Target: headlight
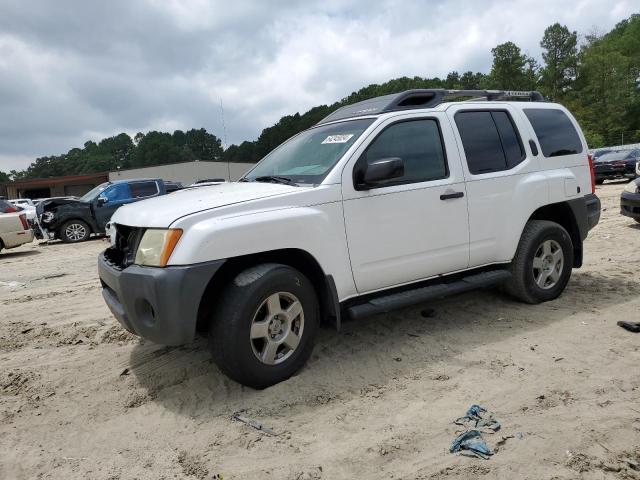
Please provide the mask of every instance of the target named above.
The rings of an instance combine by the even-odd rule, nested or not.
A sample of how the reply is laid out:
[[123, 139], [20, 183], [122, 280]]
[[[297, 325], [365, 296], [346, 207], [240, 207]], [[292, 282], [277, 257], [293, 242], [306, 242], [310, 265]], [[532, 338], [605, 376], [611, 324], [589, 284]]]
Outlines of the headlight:
[[138, 265], [158, 267], [165, 267], [173, 251], [183, 232], [181, 229], [147, 229], [144, 234], [137, 250], [134, 263]]
[[638, 193], [640, 187], [639, 187], [637, 182], [635, 181], [630, 181], [626, 186], [624, 190], [627, 192], [634, 193]]

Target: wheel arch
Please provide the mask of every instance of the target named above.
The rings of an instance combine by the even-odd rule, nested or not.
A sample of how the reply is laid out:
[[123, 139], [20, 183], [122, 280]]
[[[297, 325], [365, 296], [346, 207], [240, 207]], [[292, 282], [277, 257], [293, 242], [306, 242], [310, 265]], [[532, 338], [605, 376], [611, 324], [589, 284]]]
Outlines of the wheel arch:
[[196, 330], [204, 333], [208, 327], [208, 322], [214, 307], [220, 300], [218, 293], [240, 272], [252, 266], [263, 263], [277, 263], [290, 266], [305, 274], [311, 282], [317, 294], [320, 308], [321, 321], [334, 324], [338, 330], [340, 326], [340, 308], [335, 283], [332, 276], [326, 274], [316, 259], [309, 253], [301, 249], [289, 248], [262, 252], [230, 258], [213, 275], [203, 293], [198, 310]]
[[573, 246], [574, 260], [573, 265], [576, 269], [582, 266], [583, 256], [583, 245], [581, 233], [573, 208], [568, 202], [559, 202], [543, 206], [534, 211], [528, 220], [544, 220], [551, 221], [560, 225], [569, 233]]

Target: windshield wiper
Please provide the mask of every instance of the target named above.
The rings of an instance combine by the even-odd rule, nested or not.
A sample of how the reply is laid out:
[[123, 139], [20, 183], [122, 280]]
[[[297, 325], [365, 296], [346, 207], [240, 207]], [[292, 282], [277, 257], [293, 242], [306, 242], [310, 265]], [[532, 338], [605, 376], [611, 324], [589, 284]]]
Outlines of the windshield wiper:
[[259, 182], [266, 182], [279, 183], [294, 186], [298, 186], [298, 184], [294, 182], [290, 179], [286, 177], [278, 176], [258, 176], [253, 180]]

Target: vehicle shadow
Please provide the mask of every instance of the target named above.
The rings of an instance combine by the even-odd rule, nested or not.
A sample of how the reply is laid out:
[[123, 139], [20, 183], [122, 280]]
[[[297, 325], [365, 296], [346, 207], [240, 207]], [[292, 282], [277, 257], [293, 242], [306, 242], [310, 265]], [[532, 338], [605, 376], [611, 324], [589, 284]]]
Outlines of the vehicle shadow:
[[8, 259], [11, 258], [15, 258], [26, 257], [34, 255], [38, 255], [42, 252], [35, 250], [29, 250], [27, 251], [18, 251], [14, 252], [10, 251], [6, 251], [0, 252], [0, 260]]
[[[66, 243], [58, 239], [49, 239], [51, 240], [41, 241], [38, 246], [44, 246], [44, 247], [48, 246], [61, 245], [77, 245], [78, 243], [70, 243], [66, 244]], [[108, 237], [103, 234], [92, 234], [88, 239], [80, 243], [93, 242], [91, 241], [103, 240]]]
[[211, 362], [206, 340], [202, 339], [183, 347], [162, 347], [148, 343], [134, 347], [130, 355], [130, 370], [151, 400], [174, 412], [191, 417], [207, 417], [230, 414], [242, 409], [257, 415], [277, 415], [285, 409], [323, 405], [333, 399], [359, 395], [371, 388], [382, 386], [403, 375], [426, 375], [435, 377], [442, 373], [453, 373], [464, 366], [456, 356], [489, 343], [499, 349], [500, 342], [513, 336], [523, 336], [580, 312], [596, 312], [640, 295], [640, 283], [589, 272], [575, 272], [564, 294], [557, 300], [540, 305], [524, 305], [496, 290], [477, 291], [428, 304], [436, 312], [432, 318], [424, 318], [420, 313], [426, 306], [410, 308], [343, 324], [343, 329], [339, 333], [330, 328], [321, 329], [313, 355], [305, 367], [291, 379], [261, 391], [242, 386], [229, 379]]

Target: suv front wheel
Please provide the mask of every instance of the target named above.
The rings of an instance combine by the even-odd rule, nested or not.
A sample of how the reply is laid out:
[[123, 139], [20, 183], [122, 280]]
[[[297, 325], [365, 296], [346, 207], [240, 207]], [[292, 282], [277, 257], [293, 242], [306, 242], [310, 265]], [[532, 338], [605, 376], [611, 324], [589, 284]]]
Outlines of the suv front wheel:
[[214, 310], [209, 332], [209, 343], [213, 360], [226, 375], [242, 384], [260, 389], [287, 379], [303, 366], [311, 354], [319, 322], [319, 308], [316, 293], [310, 281], [298, 270], [282, 264], [261, 264], [245, 270], [238, 274], [221, 293], [221, 300]]
[[525, 226], [514, 258], [511, 264], [510, 269], [513, 276], [506, 286], [507, 292], [525, 302], [533, 304], [544, 302], [557, 298], [565, 288], [569, 280], [573, 266], [573, 245], [569, 234], [562, 226], [554, 222], [543, 220], [530, 220]]

